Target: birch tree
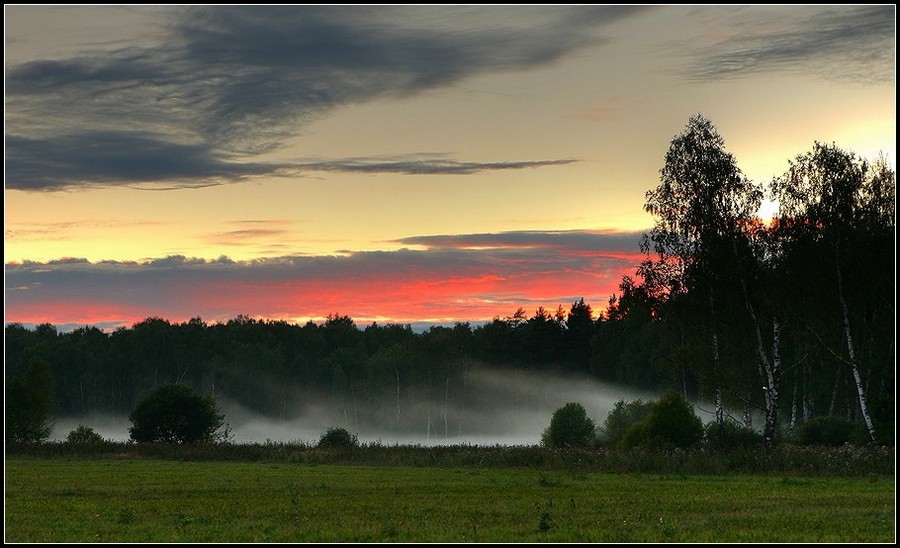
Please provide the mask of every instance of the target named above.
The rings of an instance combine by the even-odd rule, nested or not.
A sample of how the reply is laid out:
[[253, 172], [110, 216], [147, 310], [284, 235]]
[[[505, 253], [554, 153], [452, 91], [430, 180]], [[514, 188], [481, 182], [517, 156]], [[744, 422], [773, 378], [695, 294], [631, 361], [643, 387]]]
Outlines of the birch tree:
[[[706, 307], [705, 321], [713, 369], [712, 378], [716, 420], [721, 425], [724, 421], [724, 413], [720, 327], [719, 322], [724, 309], [726, 296], [733, 291], [733, 280], [729, 274], [735, 271], [735, 242], [741, 228], [753, 218], [762, 198], [762, 192], [740, 172], [733, 155], [724, 150], [724, 140], [709, 120], [699, 114], [690, 118], [685, 130], [672, 140], [661, 173], [661, 184], [646, 194], [645, 210], [654, 215], [657, 221], [644, 244], [658, 255], [657, 267], [650, 270], [668, 273], [668, 291], [687, 293]], [[651, 262], [644, 267], [653, 267]]]
[[[846, 366], [852, 375], [858, 409], [872, 441], [877, 441], [876, 429], [869, 409], [865, 373], [875, 371], [888, 373], [894, 370], [893, 341], [896, 336], [885, 332], [894, 314], [895, 284], [891, 271], [894, 260], [894, 227], [895, 175], [883, 161], [871, 164], [836, 146], [816, 142], [812, 151], [797, 157], [783, 176], [773, 180], [772, 189], [781, 206], [777, 226], [783, 253], [801, 255], [806, 263], [804, 268], [795, 270], [803, 282], [822, 289], [819, 295], [820, 306], [810, 310], [810, 298], [794, 305], [794, 314], [809, 333], [832, 356], [839, 366]], [[862, 346], [869, 347], [865, 355], [860, 352]]]

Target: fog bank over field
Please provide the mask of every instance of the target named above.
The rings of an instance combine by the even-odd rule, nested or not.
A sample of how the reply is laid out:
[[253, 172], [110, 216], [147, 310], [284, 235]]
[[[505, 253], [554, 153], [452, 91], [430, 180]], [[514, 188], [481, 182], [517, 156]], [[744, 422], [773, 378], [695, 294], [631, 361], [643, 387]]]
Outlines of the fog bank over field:
[[[554, 411], [569, 402], [581, 403], [597, 425], [601, 426], [617, 401], [656, 400], [660, 394], [636, 391], [587, 377], [576, 377], [517, 370], [475, 369], [468, 374], [464, 388], [447, 383], [442, 390], [414, 387], [409, 390], [401, 383], [398, 414], [396, 386], [372, 402], [340, 394], [314, 394], [292, 399], [303, 401], [299, 407], [292, 409], [285, 404], [281, 417], [265, 416], [230, 399], [220, 398], [219, 403], [236, 443], [299, 442], [315, 444], [328, 427], [343, 427], [356, 434], [362, 443], [438, 445], [472, 444], [477, 445], [539, 445], [542, 432], [549, 424]], [[61, 440], [80, 423], [90, 427], [107, 439], [126, 441], [130, 424], [126, 416], [93, 416], [84, 418], [61, 417], [56, 420], [51, 438]], [[699, 405], [696, 413], [706, 422], [712, 417]], [[280, 402], [283, 395], [273, 394]]]

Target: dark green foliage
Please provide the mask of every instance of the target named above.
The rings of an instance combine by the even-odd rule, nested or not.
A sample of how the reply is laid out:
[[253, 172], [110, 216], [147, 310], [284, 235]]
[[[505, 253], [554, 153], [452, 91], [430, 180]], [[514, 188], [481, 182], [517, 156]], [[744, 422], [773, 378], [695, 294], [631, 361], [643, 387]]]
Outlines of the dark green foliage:
[[70, 431], [66, 438], [66, 442], [72, 444], [77, 444], [81, 445], [102, 443], [104, 440], [102, 436], [89, 427], [80, 424], [76, 429]]
[[542, 444], [547, 447], [580, 447], [592, 445], [596, 438], [594, 421], [588, 417], [585, 408], [579, 403], [570, 402], [555, 411], [551, 419], [549, 427], [543, 432], [541, 440]]
[[714, 422], [707, 424], [705, 428], [704, 440], [708, 446], [717, 449], [728, 449], [749, 448], [763, 444], [763, 436], [753, 430], [732, 422], [726, 421], [720, 425]]
[[323, 448], [335, 448], [339, 447], [344, 448], [360, 446], [356, 435], [351, 433], [343, 427], [330, 427], [322, 435], [318, 443], [318, 447]]
[[32, 359], [23, 378], [10, 379], [6, 384], [5, 395], [5, 430], [7, 443], [14, 442], [36, 443], [46, 440], [50, 436], [55, 403], [54, 396], [55, 382], [48, 362], [42, 359]]
[[854, 435], [855, 424], [845, 418], [833, 416], [819, 416], [811, 419], [801, 424], [796, 435], [796, 442], [803, 445], [814, 445], [837, 446], [850, 442]]
[[188, 386], [180, 384], [171, 384], [159, 387], [142, 399], [131, 413], [128, 419], [134, 424], [129, 429], [130, 437], [133, 441], [152, 443], [207, 443], [224, 440], [227, 435], [227, 430], [223, 433], [217, 432], [224, 424], [224, 418], [212, 396], [201, 396]]
[[676, 392], [669, 390], [657, 401], [652, 404], [647, 417], [631, 426], [626, 432], [621, 444], [627, 447], [643, 446], [663, 449], [671, 447], [686, 448], [698, 443], [702, 438], [704, 433], [702, 421], [697, 416], [689, 402]]
[[620, 399], [615, 405], [613, 409], [608, 415], [601, 430], [603, 443], [607, 445], [616, 445], [621, 441], [627, 431], [633, 424], [642, 420], [647, 416], [653, 403], [640, 400], [628, 402]]

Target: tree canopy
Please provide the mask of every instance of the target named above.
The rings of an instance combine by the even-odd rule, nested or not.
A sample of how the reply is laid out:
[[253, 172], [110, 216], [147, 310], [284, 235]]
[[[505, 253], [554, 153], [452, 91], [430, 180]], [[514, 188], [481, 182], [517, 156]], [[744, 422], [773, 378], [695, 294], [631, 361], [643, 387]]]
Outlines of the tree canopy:
[[177, 384], [167, 384], [159, 387], [148, 394], [140, 401], [128, 417], [134, 426], [129, 428], [130, 438], [136, 442], [181, 444], [186, 443], [208, 443], [220, 440], [225, 436], [225, 432], [218, 432], [224, 426], [224, 418], [212, 396], [201, 396], [185, 385]]

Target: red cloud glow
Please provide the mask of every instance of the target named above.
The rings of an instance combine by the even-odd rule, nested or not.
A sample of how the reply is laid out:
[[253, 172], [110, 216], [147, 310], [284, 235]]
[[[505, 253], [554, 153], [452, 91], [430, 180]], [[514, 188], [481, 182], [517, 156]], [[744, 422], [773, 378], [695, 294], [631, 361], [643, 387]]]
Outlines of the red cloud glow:
[[[208, 321], [225, 321], [238, 315], [300, 322], [334, 313], [346, 314], [361, 324], [376, 320], [405, 323], [424, 322], [484, 321], [513, 314], [519, 306], [531, 311], [540, 305], [551, 310], [583, 298], [597, 311], [603, 310], [623, 275], [631, 275], [642, 258], [637, 246], [638, 236], [584, 232], [558, 233], [507, 233], [496, 235], [476, 235], [479, 244], [490, 244], [473, 248], [447, 236], [414, 242], [428, 249], [354, 253], [339, 257], [286, 257], [240, 262], [223, 259], [211, 261], [173, 256], [144, 263], [92, 262], [73, 260], [7, 265], [6, 322], [92, 325], [120, 320], [125, 326], [153, 315], [180, 322], [198, 316]], [[631, 240], [633, 252], [625, 249]]]

